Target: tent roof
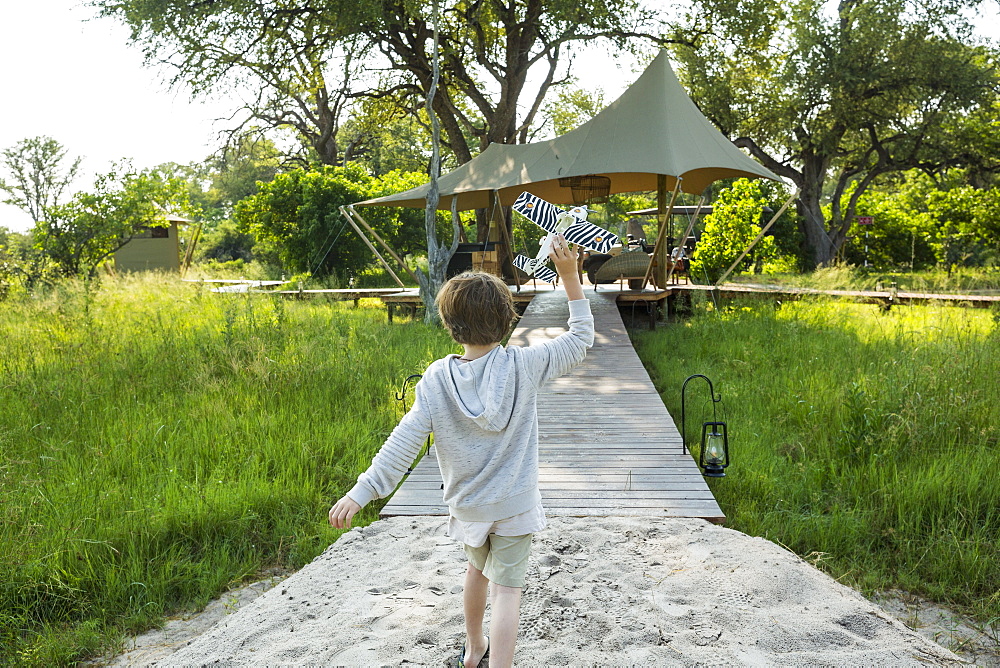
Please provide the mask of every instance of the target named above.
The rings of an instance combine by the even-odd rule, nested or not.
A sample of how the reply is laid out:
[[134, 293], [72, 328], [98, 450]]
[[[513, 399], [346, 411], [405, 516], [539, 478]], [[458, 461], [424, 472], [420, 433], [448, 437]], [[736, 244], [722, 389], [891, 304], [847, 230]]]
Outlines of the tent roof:
[[[556, 139], [521, 145], [490, 144], [479, 156], [438, 179], [440, 198], [438, 209], [450, 210], [452, 197], [458, 196], [458, 210], [487, 207], [490, 190], [499, 191], [501, 204], [509, 205], [525, 190], [556, 204], [572, 203], [571, 188], [559, 186], [558, 178], [599, 174], [611, 178], [611, 193], [657, 190], [657, 175], [666, 175], [668, 188], [674, 188], [676, 176], [682, 177], [682, 191], [697, 194], [717, 179], [737, 177], [780, 179], [741, 151], [705, 118], [684, 91], [671, 68], [665, 51], [661, 51], [639, 78], [619, 98], [586, 123]], [[424, 207], [428, 183], [408, 191], [359, 203], [365, 205]]]

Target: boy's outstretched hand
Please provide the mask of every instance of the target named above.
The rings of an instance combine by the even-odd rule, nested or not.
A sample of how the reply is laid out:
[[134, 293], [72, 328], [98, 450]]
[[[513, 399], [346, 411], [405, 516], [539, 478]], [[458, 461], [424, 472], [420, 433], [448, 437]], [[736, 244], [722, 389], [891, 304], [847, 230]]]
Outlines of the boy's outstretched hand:
[[346, 496], [336, 502], [329, 512], [329, 521], [332, 526], [339, 529], [350, 529], [353, 516], [361, 510], [361, 506]]
[[556, 234], [549, 256], [554, 264], [566, 291], [568, 300], [584, 299], [578, 270], [577, 257], [576, 253], [570, 249], [569, 244], [561, 234]]

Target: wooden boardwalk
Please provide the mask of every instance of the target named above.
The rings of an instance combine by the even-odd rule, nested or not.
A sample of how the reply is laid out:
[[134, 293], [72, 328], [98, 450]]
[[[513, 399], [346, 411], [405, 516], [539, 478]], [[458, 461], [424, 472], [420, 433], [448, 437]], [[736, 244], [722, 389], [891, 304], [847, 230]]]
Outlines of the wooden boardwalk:
[[684, 292], [713, 292], [723, 297], [749, 296], [758, 297], [781, 297], [787, 299], [798, 299], [805, 296], [825, 296], [848, 299], [859, 302], [879, 304], [886, 308], [890, 308], [895, 305], [913, 305], [935, 303], [981, 308], [990, 308], [1000, 303], [1000, 294], [945, 294], [901, 291], [896, 289], [875, 291], [853, 290], [824, 290], [808, 288], [786, 287], [751, 284], [727, 283], [721, 286], [690, 284], [669, 286], [671, 297]]
[[[632, 347], [615, 303], [616, 294], [586, 291], [595, 315], [596, 340], [585, 361], [572, 372], [544, 386], [538, 396], [540, 488], [548, 516], [620, 516], [697, 517], [721, 524], [726, 519], [690, 454], [682, 454], [681, 436]], [[441, 476], [434, 456], [424, 457], [382, 510], [381, 517], [405, 515], [447, 515], [447, 509], [442, 499]], [[528, 345], [559, 335], [567, 329], [568, 308], [563, 290], [539, 293], [532, 301], [510, 339], [511, 344]]]

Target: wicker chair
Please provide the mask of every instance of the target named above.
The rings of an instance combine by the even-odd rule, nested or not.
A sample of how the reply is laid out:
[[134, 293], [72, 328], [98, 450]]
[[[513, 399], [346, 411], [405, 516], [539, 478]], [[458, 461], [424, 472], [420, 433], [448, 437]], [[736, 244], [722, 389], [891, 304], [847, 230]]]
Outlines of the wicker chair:
[[642, 289], [642, 284], [651, 261], [651, 256], [641, 250], [626, 251], [610, 258], [588, 273], [588, 278], [595, 286], [595, 291], [598, 284], [614, 283], [626, 279], [628, 280], [630, 289]]

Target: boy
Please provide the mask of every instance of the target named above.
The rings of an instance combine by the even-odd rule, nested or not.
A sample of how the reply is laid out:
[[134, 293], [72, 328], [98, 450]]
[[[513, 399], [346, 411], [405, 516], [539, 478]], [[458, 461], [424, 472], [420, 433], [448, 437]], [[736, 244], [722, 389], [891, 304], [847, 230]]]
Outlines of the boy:
[[[413, 407], [396, 427], [356, 485], [330, 509], [329, 518], [335, 528], [350, 528], [351, 519], [368, 501], [391, 494], [419, 452], [429, 432], [435, 434], [435, 449], [444, 484], [444, 499], [450, 511], [448, 534], [463, 543], [469, 562], [464, 584], [463, 604], [467, 636], [458, 666], [477, 666], [490, 653], [492, 665], [504, 667], [512, 665], [519, 619], [519, 608], [532, 535], [546, 526], [538, 485], [536, 396], [539, 385], [563, 374], [581, 361], [594, 340], [593, 318], [577, 272], [576, 256], [558, 234], [551, 255], [569, 300], [569, 331], [550, 341], [524, 348], [500, 345], [516, 316], [509, 288], [498, 277], [482, 273], [466, 273], [447, 281], [436, 298], [442, 320], [456, 342], [464, 345], [465, 355], [450, 355], [431, 364], [416, 387]], [[482, 633], [487, 591], [491, 582], [492, 615], [489, 638]]]

